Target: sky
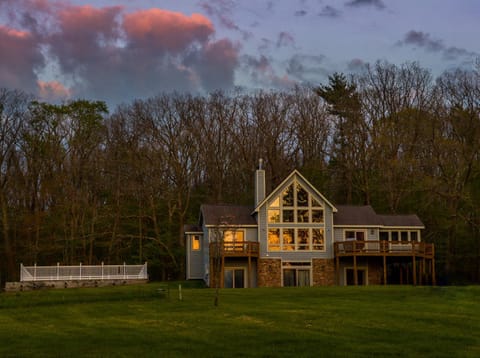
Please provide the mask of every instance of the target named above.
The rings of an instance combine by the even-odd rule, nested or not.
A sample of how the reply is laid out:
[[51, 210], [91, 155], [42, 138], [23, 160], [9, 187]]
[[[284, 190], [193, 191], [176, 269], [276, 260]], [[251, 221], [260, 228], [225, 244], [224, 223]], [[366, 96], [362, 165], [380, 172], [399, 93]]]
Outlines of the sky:
[[326, 82], [333, 72], [356, 73], [379, 60], [399, 65], [414, 61], [431, 71], [434, 77], [458, 67], [471, 69], [480, 56], [480, 0], [265, 0], [113, 0], [93, 1], [69, 0], [0, 0], [0, 88], [20, 89], [44, 101], [55, 102], [79, 98], [105, 101], [111, 106], [174, 91], [182, 93], [205, 94], [218, 90], [229, 91], [239, 88], [248, 91], [259, 90], [283, 90], [299, 84], [319, 85]]

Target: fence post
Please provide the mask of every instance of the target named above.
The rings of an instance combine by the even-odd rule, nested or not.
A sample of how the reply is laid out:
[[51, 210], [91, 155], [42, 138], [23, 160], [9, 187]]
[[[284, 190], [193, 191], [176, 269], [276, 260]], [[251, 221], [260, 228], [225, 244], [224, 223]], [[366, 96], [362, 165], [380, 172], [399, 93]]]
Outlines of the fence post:
[[123, 266], [123, 277], [125, 280], [126, 276], [126, 264], [124, 261]]
[[23, 268], [23, 263], [20, 263], [20, 281], [23, 282], [24, 275]]
[[82, 264], [80, 261], [79, 268], [79, 278], [81, 281], [82, 275]]
[[36, 281], [36, 269], [37, 265], [38, 264], [34, 263], [34, 281]]
[[57, 281], [59, 278], [59, 262], [57, 262]]
[[104, 275], [104, 263], [102, 260], [101, 267], [101, 277], [103, 281]]

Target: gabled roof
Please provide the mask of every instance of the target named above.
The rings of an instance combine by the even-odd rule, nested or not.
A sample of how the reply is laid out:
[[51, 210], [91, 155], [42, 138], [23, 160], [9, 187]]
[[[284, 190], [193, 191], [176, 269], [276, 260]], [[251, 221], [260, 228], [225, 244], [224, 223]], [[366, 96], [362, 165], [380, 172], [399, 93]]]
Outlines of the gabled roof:
[[307, 188], [304, 188], [309, 191], [314, 193], [324, 201], [327, 205], [331, 207], [333, 212], [336, 212], [337, 210], [334, 205], [327, 200], [310, 182], [306, 179], [295, 169], [290, 174], [290, 175], [285, 178], [270, 194], [255, 207], [255, 212], [258, 212], [259, 208], [261, 207], [273, 197], [280, 194], [280, 190], [284, 187], [286, 183], [292, 181], [295, 176], [299, 178], [306, 184]]
[[351, 225], [352, 226], [382, 226], [383, 223], [379, 217], [370, 205], [361, 206], [349, 205], [337, 205], [338, 212], [334, 214], [334, 225], [343, 226]]
[[378, 215], [382, 222], [384, 226], [395, 227], [411, 227], [426, 228], [422, 222], [416, 214], [412, 214], [410, 215]]
[[212, 205], [203, 204], [200, 209], [204, 225], [207, 226], [232, 225], [237, 226], [256, 226], [257, 224], [256, 220], [251, 214], [253, 210], [253, 206], [230, 205], [228, 204]]

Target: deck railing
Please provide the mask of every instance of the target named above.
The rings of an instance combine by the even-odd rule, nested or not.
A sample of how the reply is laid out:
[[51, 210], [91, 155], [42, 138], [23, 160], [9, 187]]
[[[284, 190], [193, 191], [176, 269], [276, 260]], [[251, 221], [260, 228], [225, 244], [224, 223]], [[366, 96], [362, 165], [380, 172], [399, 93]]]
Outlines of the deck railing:
[[148, 279], [147, 266], [147, 262], [143, 265], [126, 265], [125, 263], [121, 265], [102, 265], [84, 265], [80, 264], [77, 266], [62, 266], [58, 264], [55, 266], [25, 266], [21, 263], [20, 270], [20, 282], [31, 281], [51, 281], [86, 280], [100, 280], [123, 279]]
[[409, 241], [385, 241], [369, 240], [365, 241], [361, 240], [353, 240], [349, 241], [334, 242], [335, 255], [345, 256], [354, 255], [385, 255], [408, 256], [413, 256], [432, 257], [434, 254], [434, 248], [433, 244], [429, 243]]
[[252, 256], [257, 257], [259, 253], [259, 242], [243, 241], [237, 241], [235, 242], [214, 242], [210, 244], [210, 252], [213, 256], [217, 255], [228, 256]]

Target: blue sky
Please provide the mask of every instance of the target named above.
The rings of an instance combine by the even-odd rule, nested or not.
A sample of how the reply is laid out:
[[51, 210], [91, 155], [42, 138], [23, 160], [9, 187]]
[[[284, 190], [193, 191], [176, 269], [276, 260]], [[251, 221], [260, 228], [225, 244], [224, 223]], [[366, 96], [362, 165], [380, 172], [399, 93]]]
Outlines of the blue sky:
[[118, 0], [89, 1], [19, 0], [0, 0], [0, 87], [21, 89], [49, 101], [79, 97], [106, 101], [111, 105], [172, 91], [206, 93], [217, 89], [230, 90], [239, 86], [247, 89], [283, 89], [302, 83], [323, 84], [332, 72], [358, 73], [367, 64], [379, 60], [399, 64], [416, 60], [435, 76], [455, 67], [472, 68], [480, 54], [480, 1], [474, 0], [350, 0], [340, 1], [326, 0], [244, 1], [222, 0], [201, 1], [145, 0], [136, 1]]

